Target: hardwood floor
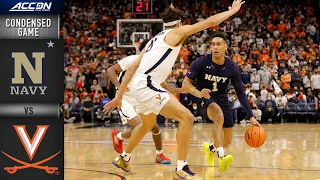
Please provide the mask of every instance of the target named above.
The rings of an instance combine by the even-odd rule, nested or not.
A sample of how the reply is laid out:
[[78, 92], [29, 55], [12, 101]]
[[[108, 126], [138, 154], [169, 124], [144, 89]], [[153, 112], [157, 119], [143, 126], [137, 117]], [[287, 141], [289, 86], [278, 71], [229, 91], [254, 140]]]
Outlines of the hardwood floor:
[[[225, 150], [225, 153], [234, 155], [234, 162], [227, 172], [222, 173], [218, 172], [217, 165], [217, 160], [215, 167], [208, 167], [205, 162], [204, 155], [201, 145], [205, 141], [212, 142], [212, 124], [195, 124], [193, 130], [189, 149], [188, 160], [191, 170], [201, 175], [204, 179], [213, 180], [227, 179], [228, 180], [245, 180], [249, 179], [270, 180], [320, 180], [320, 124], [263, 124], [266, 134], [266, 142], [262, 147], [255, 149], [251, 148], [245, 143], [244, 134], [248, 126], [235, 125], [234, 129], [233, 142], [230, 148]], [[150, 132], [132, 153], [131, 167], [133, 172], [126, 173], [112, 165], [112, 161], [117, 155], [112, 146], [111, 133], [113, 128], [109, 127], [101, 127], [91, 124], [65, 124], [65, 180], [114, 180], [118, 179], [127, 180], [166, 180], [172, 179], [172, 173], [176, 166], [176, 145], [175, 136], [178, 128], [171, 126], [161, 128], [163, 139], [163, 148], [165, 155], [173, 160], [171, 165], [162, 165], [154, 163], [156, 155], [154, 144]], [[119, 125], [118, 129], [125, 130], [125, 127]]]

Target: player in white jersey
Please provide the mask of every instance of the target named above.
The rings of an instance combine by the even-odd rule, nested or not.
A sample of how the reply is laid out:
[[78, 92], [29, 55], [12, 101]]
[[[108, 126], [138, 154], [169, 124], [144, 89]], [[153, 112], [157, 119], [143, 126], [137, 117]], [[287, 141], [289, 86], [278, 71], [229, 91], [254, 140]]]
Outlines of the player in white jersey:
[[130, 172], [129, 162], [131, 157], [131, 153], [145, 135], [148, 132], [153, 128], [156, 123], [156, 118], [157, 114], [179, 121], [179, 125], [177, 135], [177, 167], [174, 173], [174, 179], [203, 179], [190, 171], [187, 161], [187, 155], [192, 127], [194, 119], [193, 114], [175, 98], [167, 93], [161, 86], [165, 79], [169, 75], [177, 57], [181, 46], [185, 39], [191, 35], [219, 24], [234, 14], [238, 12], [241, 6], [244, 2], [240, 0], [235, 0], [228, 11], [223, 12], [210, 17], [205, 20], [192, 25], [182, 25], [181, 21], [184, 14], [183, 12], [172, 7], [168, 8], [160, 15], [164, 22], [165, 30], [161, 32], [150, 41], [134, 63], [130, 66], [122, 80], [118, 95], [112, 101], [105, 105], [104, 110], [105, 113], [110, 113], [114, 108], [122, 106], [122, 99], [129, 83], [131, 80], [130, 91], [137, 102], [136, 106], [136, 110], [139, 115], [142, 122], [133, 131], [124, 152], [112, 162], [115, 166], [125, 171]]
[[[113, 129], [112, 134], [113, 145], [116, 152], [121, 153], [123, 152], [123, 139], [127, 139], [130, 138], [132, 130], [141, 123], [141, 122], [134, 108], [134, 102], [135, 102], [134, 98], [130, 96], [130, 91], [127, 91], [124, 95], [122, 102], [122, 106], [119, 111], [123, 125], [128, 124], [131, 126], [126, 132], [121, 132], [117, 129]], [[114, 85], [119, 89], [122, 79], [126, 71], [135, 60], [137, 59], [138, 55], [131, 55], [119, 61], [118, 63], [107, 69], [107, 73], [109, 78]], [[157, 124], [152, 129], [152, 135], [156, 148], [156, 154], [157, 154], [155, 162], [163, 164], [171, 164], [171, 160], [163, 154], [162, 145], [162, 139], [161, 132]], [[138, 50], [142, 51], [149, 40], [150, 39], [145, 39], [141, 44]], [[179, 93], [180, 88], [172, 88], [167, 91], [175, 90], [177, 91], [172, 93]], [[117, 78], [117, 73], [119, 75]], [[130, 89], [130, 87], [127, 88]]]

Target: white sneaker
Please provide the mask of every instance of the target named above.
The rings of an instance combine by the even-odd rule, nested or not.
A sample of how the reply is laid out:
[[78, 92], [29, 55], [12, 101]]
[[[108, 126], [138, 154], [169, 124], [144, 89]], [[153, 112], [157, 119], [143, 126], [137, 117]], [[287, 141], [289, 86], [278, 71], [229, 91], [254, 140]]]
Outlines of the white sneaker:
[[76, 119], [76, 117], [72, 117], [68, 119], [64, 119], [65, 122], [69, 123], [73, 123]]
[[242, 124], [246, 124], [246, 120], [244, 119], [241, 121], [239, 122]]

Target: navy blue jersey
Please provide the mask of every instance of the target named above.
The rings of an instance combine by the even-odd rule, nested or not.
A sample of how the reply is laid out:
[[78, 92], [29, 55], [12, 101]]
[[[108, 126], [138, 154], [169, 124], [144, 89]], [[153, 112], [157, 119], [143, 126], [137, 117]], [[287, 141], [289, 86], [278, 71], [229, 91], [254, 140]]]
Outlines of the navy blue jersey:
[[210, 96], [213, 98], [226, 98], [230, 84], [231, 82], [235, 89], [238, 96], [240, 102], [244, 108], [247, 114], [251, 117], [253, 116], [251, 108], [247, 97], [244, 90], [240, 71], [236, 64], [235, 65], [229, 57], [225, 57], [225, 62], [223, 65], [219, 65], [215, 64], [212, 60], [212, 56], [211, 54], [199, 58], [193, 62], [191, 66], [186, 75], [189, 78], [193, 80], [197, 80], [198, 90], [201, 90], [205, 88], [211, 90]]

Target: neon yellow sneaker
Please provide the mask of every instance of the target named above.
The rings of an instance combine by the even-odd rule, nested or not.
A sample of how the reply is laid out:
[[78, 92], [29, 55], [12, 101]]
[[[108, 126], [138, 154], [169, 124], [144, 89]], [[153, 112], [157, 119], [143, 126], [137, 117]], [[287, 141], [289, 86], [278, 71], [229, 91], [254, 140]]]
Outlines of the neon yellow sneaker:
[[173, 180], [202, 180], [203, 178], [199, 176], [195, 175], [195, 173], [191, 172], [191, 171], [188, 166], [187, 164], [182, 170], [178, 171], [177, 170], [176, 168], [173, 176]]
[[214, 152], [210, 151], [210, 147], [209, 149], [210, 144], [208, 142], [204, 142], [202, 145], [203, 151], [204, 149], [205, 157], [207, 165], [213, 167], [214, 165]]
[[232, 164], [233, 160], [233, 156], [231, 155], [225, 155], [223, 156], [218, 158], [219, 171], [222, 172], [223, 172], [227, 171], [229, 166]]
[[112, 161], [113, 165], [114, 165], [118, 168], [120, 168], [126, 172], [130, 172], [131, 170], [129, 163], [130, 162], [127, 162], [123, 159], [121, 155], [120, 155], [116, 158], [114, 158], [116, 159]]

